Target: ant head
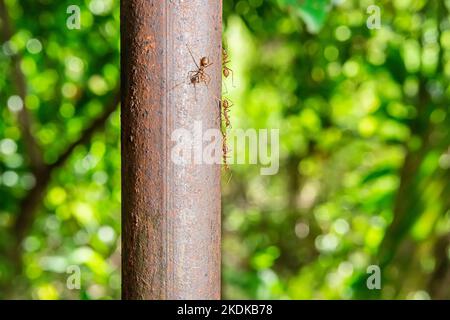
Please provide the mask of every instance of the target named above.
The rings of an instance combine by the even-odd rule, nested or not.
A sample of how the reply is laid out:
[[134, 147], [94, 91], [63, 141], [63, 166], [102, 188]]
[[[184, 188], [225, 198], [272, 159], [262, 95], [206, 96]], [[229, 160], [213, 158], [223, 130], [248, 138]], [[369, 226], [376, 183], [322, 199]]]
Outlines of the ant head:
[[201, 66], [205, 67], [206, 66], [209, 64], [209, 59], [206, 57], [202, 57], [200, 62]]
[[223, 103], [224, 108], [227, 108], [229, 105], [229, 103], [227, 99], [225, 99], [224, 98]]
[[230, 72], [229, 71], [228, 69], [224, 69], [223, 72], [224, 77], [228, 78], [226, 77], [228, 77]]

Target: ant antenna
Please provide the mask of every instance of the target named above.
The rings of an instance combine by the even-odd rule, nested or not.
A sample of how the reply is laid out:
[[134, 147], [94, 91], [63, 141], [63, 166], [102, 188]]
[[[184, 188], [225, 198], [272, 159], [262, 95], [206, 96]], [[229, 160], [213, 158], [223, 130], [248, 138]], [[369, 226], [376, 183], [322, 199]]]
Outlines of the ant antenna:
[[186, 43], [186, 45], [188, 50], [194, 62], [198, 69], [200, 69], [200, 68], [196, 61], [190, 48]]

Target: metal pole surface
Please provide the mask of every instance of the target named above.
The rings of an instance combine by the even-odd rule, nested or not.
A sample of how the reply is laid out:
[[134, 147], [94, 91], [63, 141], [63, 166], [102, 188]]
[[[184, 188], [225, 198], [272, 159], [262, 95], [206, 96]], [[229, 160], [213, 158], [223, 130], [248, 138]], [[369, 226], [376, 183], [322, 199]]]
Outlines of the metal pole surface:
[[[192, 132], [197, 120], [202, 124], [203, 131], [220, 128], [220, 112], [217, 99], [221, 96], [221, 69], [222, 0], [121, 0], [121, 69], [122, 181], [122, 298], [127, 299], [220, 299], [220, 164], [198, 164], [193, 162], [183, 165], [175, 164], [171, 158], [171, 153], [176, 142], [171, 140], [173, 131], [182, 127]], [[188, 72], [198, 70], [187, 48], [192, 50], [195, 62], [200, 65], [201, 57], [207, 57], [212, 65], [204, 69], [210, 80], [192, 85]]]

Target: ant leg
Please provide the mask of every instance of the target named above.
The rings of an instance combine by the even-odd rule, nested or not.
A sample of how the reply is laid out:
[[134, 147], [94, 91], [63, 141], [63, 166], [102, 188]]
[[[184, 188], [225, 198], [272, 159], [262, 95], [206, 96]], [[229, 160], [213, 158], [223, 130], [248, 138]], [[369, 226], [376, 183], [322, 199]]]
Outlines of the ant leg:
[[234, 73], [232, 69], [226, 68], [231, 72], [232, 80], [232, 86], [235, 88], [236, 87], [234, 83]]
[[207, 86], [207, 88], [211, 81], [211, 76], [205, 73], [204, 72], [204, 76], [206, 77], [205, 81], [206, 80], [205, 82]]
[[221, 107], [222, 103], [222, 100], [219, 98], [215, 96], [214, 95], [214, 99], [219, 103], [219, 107]]
[[195, 101], [197, 101], [196, 85], [196, 84], [197, 83], [193, 82], [194, 88]]
[[220, 113], [221, 113], [222, 107], [222, 100], [215, 96], [214, 95], [214, 99], [218, 102], [219, 112]]
[[173, 90], [183, 84], [185, 83], [183, 82], [181, 82], [173, 86], [170, 90], [170, 91]]
[[228, 94], [228, 89], [225, 81], [224, 80], [223, 84], [225, 88], [224, 94]]
[[200, 82], [203, 82], [209, 91], [209, 84], [211, 80], [211, 77], [203, 71], [200, 75]]

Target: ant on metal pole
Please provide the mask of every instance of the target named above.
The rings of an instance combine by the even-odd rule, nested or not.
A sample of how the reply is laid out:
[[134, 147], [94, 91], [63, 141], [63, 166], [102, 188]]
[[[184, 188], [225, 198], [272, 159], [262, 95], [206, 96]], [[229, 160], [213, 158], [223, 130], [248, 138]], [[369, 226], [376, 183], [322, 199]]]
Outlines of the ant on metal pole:
[[197, 70], [193, 71], [189, 71], [188, 76], [191, 83], [195, 85], [201, 83], [201, 82], [205, 83], [206, 86], [208, 86], [211, 80], [211, 78], [205, 71], [206, 69], [214, 63], [210, 62], [208, 57], [202, 57], [200, 60], [200, 64], [197, 63], [193, 55], [191, 50], [188, 45], [186, 45], [193, 60], [197, 68]]

